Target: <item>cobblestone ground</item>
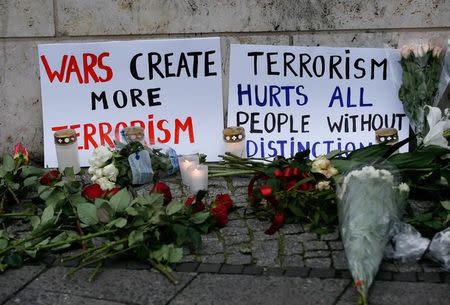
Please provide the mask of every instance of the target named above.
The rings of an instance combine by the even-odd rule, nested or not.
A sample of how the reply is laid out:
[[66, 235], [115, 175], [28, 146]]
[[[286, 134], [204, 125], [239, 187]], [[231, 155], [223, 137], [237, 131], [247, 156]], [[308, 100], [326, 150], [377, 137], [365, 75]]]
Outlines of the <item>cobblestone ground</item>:
[[[109, 264], [95, 283], [87, 282], [87, 270], [83, 270], [72, 279], [63, 279], [70, 265], [60, 265], [59, 260], [49, 257], [45, 266], [29, 266], [0, 275], [0, 304], [211, 304], [330, 304], [347, 305], [356, 303], [356, 294], [353, 290], [342, 243], [337, 232], [320, 236], [307, 230], [300, 224], [286, 224], [274, 235], [270, 236], [263, 233], [270, 224], [253, 217], [247, 208], [246, 197], [248, 178], [235, 178], [229, 182], [223, 179], [211, 179], [209, 187], [209, 201], [220, 193], [230, 193], [237, 207], [230, 215], [230, 221], [226, 227], [204, 236], [202, 249], [197, 253], [190, 253], [187, 248], [182, 262], [174, 267], [181, 282], [174, 287], [159, 274], [148, 270], [148, 265], [130, 261], [116, 261]], [[406, 264], [390, 261], [383, 261], [371, 293], [371, 305], [387, 304], [447, 304], [450, 297], [450, 273], [445, 273], [431, 261], [424, 259], [418, 263]], [[175, 199], [184, 200], [190, 193], [176, 177], [166, 180]], [[26, 228], [15, 227], [19, 231]], [[147, 187], [138, 191], [147, 191]]]

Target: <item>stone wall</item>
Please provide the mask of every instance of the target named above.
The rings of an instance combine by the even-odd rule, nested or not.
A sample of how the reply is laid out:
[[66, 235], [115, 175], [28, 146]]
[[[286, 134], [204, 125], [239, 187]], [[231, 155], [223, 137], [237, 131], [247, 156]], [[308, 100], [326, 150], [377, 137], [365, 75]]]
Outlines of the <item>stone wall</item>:
[[396, 47], [405, 41], [430, 35], [446, 38], [450, 36], [450, 0], [307, 0], [126, 0], [0, 0], [0, 154], [8, 151], [13, 143], [20, 141], [26, 144], [37, 160], [42, 159], [43, 150], [42, 137], [42, 116], [37, 53], [37, 45], [41, 43], [79, 41], [95, 41], [187, 37], [221, 36], [222, 40], [224, 63], [224, 85], [226, 89], [226, 75], [228, 60], [228, 47], [230, 43], [247, 43], [292, 45], [372, 47]]

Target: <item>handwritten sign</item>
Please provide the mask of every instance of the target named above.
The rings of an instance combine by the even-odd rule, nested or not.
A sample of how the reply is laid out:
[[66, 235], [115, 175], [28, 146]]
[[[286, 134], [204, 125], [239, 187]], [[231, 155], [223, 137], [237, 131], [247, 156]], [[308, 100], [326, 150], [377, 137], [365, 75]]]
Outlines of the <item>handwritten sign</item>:
[[249, 157], [272, 157], [277, 155], [292, 156], [297, 152], [310, 148], [313, 157], [335, 150], [352, 150], [367, 146], [375, 143], [375, 131], [380, 128], [396, 128], [400, 139], [407, 138], [409, 130], [409, 123], [398, 97], [398, 88], [396, 84], [401, 77], [400, 59], [399, 52], [394, 50], [359, 48], [339, 48], [247, 45], [231, 45], [228, 115], [228, 126], [241, 126], [245, 128], [247, 136], [246, 150]]
[[81, 165], [86, 167], [92, 150], [99, 145], [114, 146], [113, 139], [120, 140], [120, 131], [127, 126], [141, 126], [145, 131], [145, 139], [148, 146], [164, 144], [173, 148], [180, 154], [199, 152], [207, 154], [209, 159], [215, 160], [221, 152], [220, 141], [223, 124], [220, 38], [198, 39], [150, 40], [110, 42], [47, 44], [38, 45], [43, 113], [45, 163], [48, 168], [57, 166], [53, 135], [55, 131], [66, 128], [71, 128], [77, 130]]

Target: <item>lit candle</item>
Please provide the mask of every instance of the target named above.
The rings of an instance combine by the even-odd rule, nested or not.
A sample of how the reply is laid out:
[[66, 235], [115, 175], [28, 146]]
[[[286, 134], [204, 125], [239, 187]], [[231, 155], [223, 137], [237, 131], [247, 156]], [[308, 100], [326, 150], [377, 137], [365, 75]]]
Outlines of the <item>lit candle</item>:
[[190, 155], [183, 155], [178, 157], [178, 160], [182, 182], [184, 185], [188, 186], [190, 185], [189, 178], [191, 178], [187, 174], [188, 168], [194, 165], [198, 165], [199, 163], [199, 155], [197, 154], [192, 154]]
[[244, 128], [240, 127], [228, 127], [223, 130], [223, 137], [225, 148], [225, 152], [228, 152], [240, 157], [246, 157], [245, 146], [245, 132]]
[[189, 185], [191, 193], [194, 194], [201, 190], [207, 190], [208, 188], [208, 167], [205, 165], [200, 164], [198, 165], [194, 165], [188, 168], [187, 173], [189, 176], [189, 181], [190, 185]]
[[76, 131], [72, 129], [64, 129], [54, 133], [54, 137], [59, 171], [62, 172], [68, 167], [73, 167], [74, 173], [76, 174], [80, 172], [80, 166], [78, 150], [77, 138]]

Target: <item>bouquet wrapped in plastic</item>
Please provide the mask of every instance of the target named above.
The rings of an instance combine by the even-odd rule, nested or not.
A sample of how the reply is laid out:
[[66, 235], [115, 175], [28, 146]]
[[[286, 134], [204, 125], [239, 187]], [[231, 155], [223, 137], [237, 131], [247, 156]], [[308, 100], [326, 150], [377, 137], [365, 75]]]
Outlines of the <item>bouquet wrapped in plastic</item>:
[[353, 170], [347, 174], [338, 193], [339, 200], [338, 207], [338, 215], [341, 235], [350, 271], [355, 282], [355, 286], [360, 295], [359, 304], [367, 304], [367, 294], [380, 265], [385, 248], [390, 238], [390, 233], [393, 226], [400, 219], [409, 190], [406, 184], [397, 184], [393, 176], [389, 171], [382, 169], [376, 169], [371, 166], [366, 166], [359, 170]]

